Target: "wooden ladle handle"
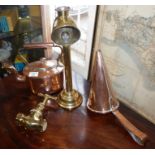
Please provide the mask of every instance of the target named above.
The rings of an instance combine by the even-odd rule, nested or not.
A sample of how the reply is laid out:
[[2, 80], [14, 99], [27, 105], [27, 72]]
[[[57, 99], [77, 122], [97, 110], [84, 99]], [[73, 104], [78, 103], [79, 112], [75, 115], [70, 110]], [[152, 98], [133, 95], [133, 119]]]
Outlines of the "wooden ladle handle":
[[127, 119], [127, 118], [120, 113], [119, 110], [115, 110], [114, 112], [113, 110], [113, 113], [120, 122], [128, 132], [135, 142], [139, 144], [140, 145], [144, 145], [145, 142], [147, 138], [147, 135], [143, 132], [141, 131], [137, 128], [128, 120]]

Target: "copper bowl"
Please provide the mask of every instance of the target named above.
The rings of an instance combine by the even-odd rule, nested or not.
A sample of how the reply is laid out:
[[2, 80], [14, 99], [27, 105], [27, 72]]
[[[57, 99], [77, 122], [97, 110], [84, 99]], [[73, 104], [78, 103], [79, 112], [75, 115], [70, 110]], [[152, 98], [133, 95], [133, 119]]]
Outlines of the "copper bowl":
[[61, 90], [62, 90], [63, 86], [63, 75], [64, 65], [56, 60], [50, 60], [42, 59], [39, 61], [37, 61], [27, 64], [23, 71], [24, 76], [26, 77], [26, 81], [30, 87], [31, 91], [35, 94], [42, 93], [50, 94], [57, 93]]

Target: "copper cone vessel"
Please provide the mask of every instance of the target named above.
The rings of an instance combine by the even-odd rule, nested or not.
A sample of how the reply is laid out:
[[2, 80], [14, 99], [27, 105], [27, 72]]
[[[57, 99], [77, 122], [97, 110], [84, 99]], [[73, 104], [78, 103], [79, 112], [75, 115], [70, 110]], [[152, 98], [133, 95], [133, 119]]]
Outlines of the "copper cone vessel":
[[110, 80], [105, 63], [104, 62], [101, 51], [99, 51], [96, 53], [95, 66], [94, 64], [91, 86], [89, 96], [87, 103], [87, 108], [91, 111], [96, 113], [105, 114], [111, 112], [113, 113], [127, 131], [134, 141], [140, 145], [144, 145], [145, 142], [148, 136], [137, 128], [122, 115], [119, 111], [119, 102], [115, 96], [114, 92], [113, 92]]

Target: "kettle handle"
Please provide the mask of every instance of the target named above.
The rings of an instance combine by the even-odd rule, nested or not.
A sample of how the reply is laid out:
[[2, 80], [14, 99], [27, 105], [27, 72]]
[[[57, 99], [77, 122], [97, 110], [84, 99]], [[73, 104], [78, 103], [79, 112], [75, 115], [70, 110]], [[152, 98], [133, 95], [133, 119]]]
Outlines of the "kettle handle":
[[24, 44], [23, 48], [26, 49], [41, 49], [39, 48], [44, 49], [46, 49], [50, 47], [56, 47], [60, 48], [61, 52], [61, 53], [58, 58], [58, 61], [62, 61], [62, 64], [64, 62], [63, 59], [63, 48], [59, 45], [56, 44], [52, 42], [47, 42], [43, 43], [36, 43]]
[[53, 44], [55, 43], [49, 42], [45, 42], [47, 43], [31, 43], [25, 44], [24, 43], [23, 48], [28, 49], [34, 49], [43, 48], [41, 49], [47, 48], [55, 45]]
[[23, 48], [26, 49], [38, 49], [39, 48], [46, 49], [50, 47], [57, 47], [61, 49], [62, 52], [63, 50], [63, 48], [59, 45], [56, 44], [52, 42], [47, 42], [45, 43], [36, 43], [24, 44]]

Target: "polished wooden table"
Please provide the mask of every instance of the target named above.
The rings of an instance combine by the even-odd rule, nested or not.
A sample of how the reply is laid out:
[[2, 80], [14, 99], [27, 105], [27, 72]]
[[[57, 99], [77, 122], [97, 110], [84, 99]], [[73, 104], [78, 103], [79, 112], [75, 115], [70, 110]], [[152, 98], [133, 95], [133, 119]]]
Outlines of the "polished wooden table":
[[25, 83], [20, 82], [16, 81], [14, 76], [10, 75], [10, 76], [0, 80], [0, 148], [89, 148], [87, 149], [94, 148], [155, 148], [155, 125], [149, 122], [122, 104], [121, 103], [120, 110], [133, 124], [147, 134], [148, 134], [149, 139], [145, 146], [140, 146], [136, 144], [124, 129], [119, 122], [111, 113], [104, 115], [99, 114], [95, 114], [86, 109], [86, 103], [89, 90], [89, 83], [78, 75], [74, 73], [74, 88], [78, 89], [82, 93], [84, 100], [80, 107], [72, 111], [68, 111], [61, 108], [54, 102], [49, 102], [46, 108], [45, 113], [45, 118], [47, 119], [48, 125], [47, 130], [43, 133], [34, 132], [27, 131], [22, 128], [17, 126], [15, 120], [16, 114], [19, 112], [23, 112], [24, 114], [28, 114], [30, 109], [36, 105], [43, 98], [35, 96], [31, 93]]

